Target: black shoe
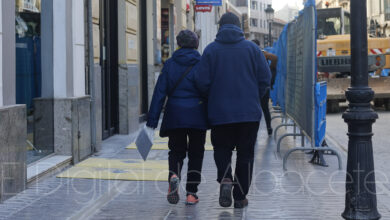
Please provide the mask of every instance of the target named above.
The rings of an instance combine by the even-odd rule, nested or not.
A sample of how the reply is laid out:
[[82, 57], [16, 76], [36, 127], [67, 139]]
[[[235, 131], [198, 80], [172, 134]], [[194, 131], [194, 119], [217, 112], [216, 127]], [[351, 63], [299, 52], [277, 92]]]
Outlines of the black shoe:
[[248, 199], [243, 199], [245, 200], [235, 201], [234, 204], [234, 208], [241, 209], [242, 209], [248, 206], [249, 202], [248, 203]]
[[233, 180], [225, 178], [227, 179], [223, 179], [220, 186], [220, 193], [219, 202], [220, 206], [225, 207], [230, 207], [232, 204], [232, 181]]
[[272, 136], [273, 132], [273, 129], [272, 128], [268, 128], [268, 135], [271, 136]]
[[169, 184], [169, 188], [168, 192], [167, 199], [170, 204], [177, 204], [179, 201], [179, 195], [178, 191], [179, 189], [180, 179], [175, 175], [171, 177]]

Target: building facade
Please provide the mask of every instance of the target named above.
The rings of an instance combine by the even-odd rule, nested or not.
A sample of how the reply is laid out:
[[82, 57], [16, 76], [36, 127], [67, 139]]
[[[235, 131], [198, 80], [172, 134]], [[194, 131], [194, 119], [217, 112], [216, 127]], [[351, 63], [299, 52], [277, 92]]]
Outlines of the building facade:
[[32, 175], [26, 170], [40, 161], [59, 155], [69, 158], [72, 163], [76, 163], [101, 150], [102, 140], [117, 134], [129, 135], [137, 131], [145, 120], [155, 83], [165, 60], [172, 55], [177, 46], [175, 36], [183, 29], [194, 28], [194, 2], [186, 0], [62, 0], [0, 0], [0, 162], [0, 172], [7, 174], [0, 177], [0, 201], [23, 190]]
[[284, 28], [287, 23], [286, 21], [285, 23], [285, 21], [278, 18], [274, 18], [274, 20], [272, 24], [272, 32], [273, 42], [276, 42], [279, 38], [281, 34], [282, 33]]
[[368, 0], [367, 3], [367, 13], [369, 24], [370, 31], [369, 31], [372, 36], [381, 37], [390, 37], [390, 0], [382, 0], [376, 1], [372, 0]]
[[[245, 35], [248, 40], [252, 40], [256, 39], [260, 41], [260, 45], [262, 48], [270, 46], [268, 39], [269, 35], [269, 23], [266, 17], [265, 9], [270, 5], [272, 6], [272, 0], [235, 0], [230, 2], [242, 13], [244, 24]], [[274, 43], [277, 40], [286, 22], [277, 18], [275, 18], [271, 27], [272, 39]]]
[[242, 16], [242, 20], [243, 30], [246, 38], [249, 39], [250, 35], [250, 28], [251, 30], [250, 23], [250, 15], [251, 11], [249, 6], [250, 4], [250, 0], [230, 0], [231, 5], [235, 6], [236, 9], [240, 12]]
[[244, 30], [245, 19], [241, 11], [233, 5], [230, 1], [226, 0], [222, 0], [222, 6], [212, 6], [211, 11], [199, 11], [194, 13], [195, 26], [195, 30], [200, 37], [199, 52], [202, 53], [207, 46], [214, 41], [218, 32], [219, 27], [218, 23], [222, 15], [227, 12], [231, 12], [237, 15], [243, 25]]
[[26, 105], [16, 105], [16, 82], [15, 45], [15, 1], [0, 0], [0, 5], [0, 91], [0, 174], [0, 202], [25, 189], [27, 173], [26, 158], [26, 142], [27, 136], [26, 109]]
[[249, 39], [251, 40], [255, 39], [259, 40], [262, 47], [266, 46], [267, 42], [267, 38], [269, 34], [269, 23], [267, 20], [265, 10], [268, 6], [268, 5], [272, 5], [272, 0], [251, 0], [250, 3], [250, 34]]
[[297, 7], [291, 6], [287, 4], [286, 5], [275, 13], [275, 17], [285, 22], [289, 22], [295, 19], [299, 14], [299, 9]]

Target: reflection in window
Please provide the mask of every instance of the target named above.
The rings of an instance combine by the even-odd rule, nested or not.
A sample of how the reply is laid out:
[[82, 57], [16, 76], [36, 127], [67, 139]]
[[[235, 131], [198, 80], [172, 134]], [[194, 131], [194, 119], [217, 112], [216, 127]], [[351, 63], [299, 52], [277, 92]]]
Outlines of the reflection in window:
[[339, 17], [329, 17], [327, 18], [318, 20], [318, 30], [319, 34], [322, 34], [327, 36], [332, 35], [338, 35], [342, 33], [341, 30], [341, 18]]

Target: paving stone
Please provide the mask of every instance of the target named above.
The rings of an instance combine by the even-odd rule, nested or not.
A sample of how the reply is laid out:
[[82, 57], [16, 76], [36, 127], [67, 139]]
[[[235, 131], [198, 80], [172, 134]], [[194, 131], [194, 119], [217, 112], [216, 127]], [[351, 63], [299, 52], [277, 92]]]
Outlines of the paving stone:
[[[248, 197], [250, 203], [248, 208], [241, 210], [236, 210], [232, 208], [221, 208], [218, 204], [218, 190], [219, 186], [216, 181], [216, 169], [212, 152], [206, 152], [204, 161], [203, 182], [200, 186], [199, 196], [201, 201], [197, 206], [188, 206], [184, 205], [185, 195], [185, 186], [183, 182], [180, 190], [181, 200], [178, 205], [170, 205], [166, 200], [167, 182], [135, 182], [100, 180], [76, 179], [61, 179], [53, 177], [36, 183], [20, 194], [0, 205], [0, 219], [48, 219], [52, 220], [71, 219], [158, 219], [224, 219], [228, 220], [255, 219], [274, 219], [305, 220], [342, 219], [340, 215], [344, 208], [344, 187], [345, 176], [343, 172], [337, 171], [337, 159], [332, 156], [325, 156], [331, 167], [326, 168], [314, 166], [308, 163], [310, 156], [299, 152], [294, 154], [289, 160], [289, 172], [283, 172], [281, 156], [276, 153], [275, 141], [267, 138], [263, 124], [256, 151], [255, 172], [253, 184]], [[124, 150], [131, 140], [126, 136], [116, 136], [103, 143], [103, 150], [96, 156], [103, 158], [115, 158], [140, 159], [137, 150]], [[384, 218], [390, 216], [390, 210], [384, 205], [389, 199], [389, 194], [378, 195], [379, 209]], [[150, 158], [157, 159], [167, 159], [167, 151], [156, 151], [150, 152]], [[300, 140], [287, 139], [281, 155], [289, 148], [300, 142]], [[344, 153], [343, 157], [345, 165], [346, 156]], [[333, 183], [329, 183], [332, 176]]]

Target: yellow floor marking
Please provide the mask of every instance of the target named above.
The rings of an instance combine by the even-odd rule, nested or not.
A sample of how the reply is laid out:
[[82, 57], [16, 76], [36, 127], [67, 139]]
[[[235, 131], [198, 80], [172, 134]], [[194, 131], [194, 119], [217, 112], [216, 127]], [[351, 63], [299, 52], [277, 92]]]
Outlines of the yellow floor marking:
[[[27, 140], [31, 142], [29, 143], [33, 143], [33, 133], [28, 133], [27, 136]], [[30, 151], [34, 150], [33, 147], [31, 147], [28, 143], [27, 146], [27, 150]]]
[[117, 180], [140, 181], [167, 181], [168, 171], [168, 160], [152, 160], [144, 162], [143, 160], [127, 159], [116, 159], [94, 158], [90, 158], [63, 172], [56, 176], [59, 178], [75, 178], [94, 179]]

